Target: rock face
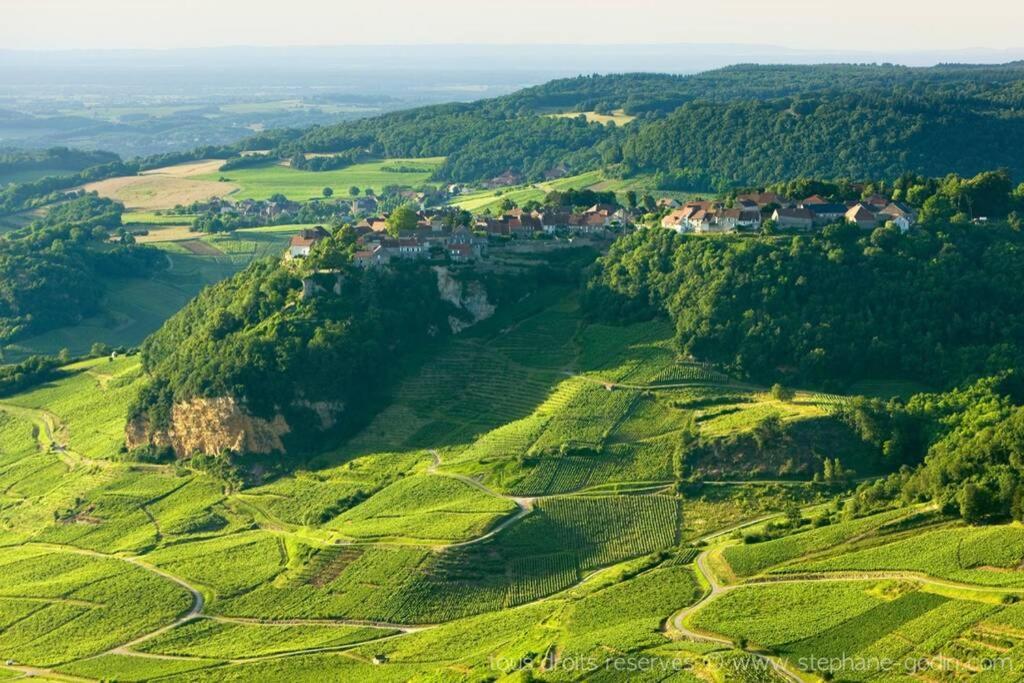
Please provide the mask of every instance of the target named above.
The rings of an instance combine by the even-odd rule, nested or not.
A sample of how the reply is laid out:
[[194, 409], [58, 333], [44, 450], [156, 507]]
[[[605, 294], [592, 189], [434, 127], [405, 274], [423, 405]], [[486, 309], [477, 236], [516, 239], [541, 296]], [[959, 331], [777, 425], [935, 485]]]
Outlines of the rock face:
[[126, 426], [126, 445], [130, 448], [148, 445], [170, 446], [178, 457], [189, 457], [195, 453], [217, 454], [227, 449], [235, 452], [264, 454], [285, 451], [280, 437], [290, 432], [290, 427], [281, 415], [270, 421], [249, 415], [232, 397], [195, 399], [175, 405], [172, 410], [170, 429], [163, 431], [152, 432], [144, 420], [133, 420]]
[[456, 334], [465, 329], [492, 316], [496, 310], [496, 306], [489, 302], [485, 287], [478, 281], [472, 281], [464, 283], [454, 278], [448, 269], [442, 266], [433, 267], [437, 275], [438, 292], [442, 299], [472, 315], [472, 321], [463, 320], [453, 316], [449, 316], [449, 323], [452, 333]]

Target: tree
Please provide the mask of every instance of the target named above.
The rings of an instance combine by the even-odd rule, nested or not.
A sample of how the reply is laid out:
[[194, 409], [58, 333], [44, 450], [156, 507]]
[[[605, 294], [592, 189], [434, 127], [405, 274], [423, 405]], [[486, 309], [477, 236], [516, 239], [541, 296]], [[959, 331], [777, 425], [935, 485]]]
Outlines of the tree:
[[386, 218], [387, 233], [393, 237], [397, 237], [403, 232], [408, 232], [415, 229], [419, 220], [418, 214], [413, 209], [410, 205], [404, 205], [399, 207]]
[[933, 195], [926, 200], [923, 205], [919, 215], [919, 220], [923, 225], [930, 226], [946, 224], [950, 222], [954, 214], [954, 207], [949, 198], [943, 195]]
[[785, 515], [790, 528], [795, 529], [799, 528], [801, 526], [803, 519], [801, 510], [797, 504], [791, 502], [786, 505], [784, 512]]
[[358, 197], [360, 193], [360, 188], [356, 186], [353, 186], [349, 188], [349, 195], [352, 197]]
[[651, 212], [655, 211], [657, 208], [657, 203], [653, 196], [649, 194], [645, 194], [642, 199], [643, 205], [646, 211]]
[[1008, 223], [1011, 228], [1016, 231], [1020, 231], [1024, 225], [1024, 220], [1018, 212], [1014, 211], [1008, 215]]
[[972, 482], [967, 482], [962, 487], [957, 497], [957, 501], [959, 504], [959, 511], [963, 520], [971, 524], [977, 524], [981, 522], [986, 515], [987, 509], [987, 497], [984, 490]]
[[1017, 486], [1013, 494], [1011, 501], [1011, 507], [1010, 512], [1013, 519], [1019, 522], [1024, 520], [1024, 487], [1020, 486]]
[[779, 415], [774, 413], [765, 416], [756, 423], [751, 433], [753, 437], [758, 450], [763, 450], [783, 437], [784, 433], [784, 429], [783, 424]]
[[625, 195], [627, 206], [632, 210], [637, 208], [638, 202], [638, 197], [636, 191], [631, 189], [626, 192]]
[[101, 357], [110, 355], [111, 349], [107, 344], [100, 342], [95, 342], [90, 349], [90, 356]]
[[791, 389], [783, 386], [783, 385], [776, 383], [771, 388], [771, 394], [774, 399], [787, 402], [793, 399], [796, 393]]
[[324, 187], [322, 191], [322, 194], [324, 198], [329, 198], [333, 196], [334, 192], [332, 188], [328, 187]]

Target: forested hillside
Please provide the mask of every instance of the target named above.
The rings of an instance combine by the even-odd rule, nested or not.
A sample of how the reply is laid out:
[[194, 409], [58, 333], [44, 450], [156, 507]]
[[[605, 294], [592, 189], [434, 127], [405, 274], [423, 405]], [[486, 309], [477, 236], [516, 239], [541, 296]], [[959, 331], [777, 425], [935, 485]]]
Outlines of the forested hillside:
[[[228, 399], [244, 407], [245, 415], [269, 421], [281, 418], [288, 424], [287, 444], [297, 449], [323, 443], [324, 433], [348, 434], [376, 413], [394, 382], [406, 373], [416, 354], [452, 333], [453, 328], [474, 322], [475, 314], [462, 308], [460, 295], [442, 292], [438, 271], [424, 263], [397, 264], [389, 269], [360, 270], [349, 263], [352, 246], [350, 231], [341, 230], [305, 263], [259, 260], [237, 275], [207, 289], [144, 342], [140, 353], [149, 381], [131, 413], [148, 441], [161, 442], [160, 434], [170, 429], [173, 408], [197, 399]], [[547, 260], [526, 274], [469, 276], [492, 306], [523, 297], [554, 279], [575, 278], [581, 251], [587, 264], [594, 259], [591, 249], [576, 249], [553, 268]], [[463, 286], [457, 279], [449, 281], [458, 293]]]
[[[123, 163], [115, 158], [50, 151], [61, 172], [11, 176], [14, 181], [0, 190], [0, 214], [53, 202], [61, 191], [84, 182], [196, 159], [224, 158], [229, 169], [259, 163], [238, 155], [246, 150], [270, 150], [269, 159], [287, 160], [307, 170], [330, 170], [371, 158], [447, 157], [432, 177], [435, 182], [482, 182], [511, 171], [529, 182], [599, 169], [616, 178], [655, 173], [664, 189], [700, 191], [789, 180], [802, 175], [824, 178], [891, 179], [905, 172], [941, 175], [951, 172], [968, 174], [1003, 166], [1020, 175], [1024, 170], [1019, 151], [1024, 145], [1024, 64], [1012, 63], [999, 66], [945, 65], [922, 69], [890, 65], [735, 66], [694, 75], [620, 74], [562, 79], [501, 97], [467, 104], [432, 105], [334, 125], [264, 131], [229, 146], [208, 146]], [[632, 122], [619, 126], [552, 114], [620, 111]], [[6, 154], [17, 167], [39, 165], [21, 153]]]
[[0, 341], [6, 342], [24, 334], [50, 329], [78, 321], [96, 312], [109, 278], [128, 277], [146, 277], [166, 267], [166, 257], [157, 250], [128, 243], [110, 243], [109, 237], [121, 224], [122, 205], [91, 195], [85, 195], [53, 208], [47, 215], [28, 228], [0, 238]]
[[1024, 170], [1024, 117], [1018, 105], [941, 95], [920, 95], [898, 90], [892, 93], [839, 92], [760, 101], [696, 102], [686, 104], [666, 118], [647, 125], [622, 143], [622, 164], [627, 174], [646, 171], [697, 176], [718, 187], [771, 182], [781, 179], [808, 176], [835, 178], [893, 178], [907, 171], [929, 175], [950, 173], [975, 174], [986, 168], [1005, 167], [1020, 175]]
[[0, 149], [0, 183], [29, 179], [55, 173], [65, 173], [72, 174], [93, 166], [115, 162], [120, 159], [117, 155], [109, 152], [73, 150], [65, 147], [55, 147], [45, 150], [34, 151]]
[[742, 64], [691, 75], [680, 75], [636, 73], [583, 76], [557, 80], [541, 85], [524, 89], [500, 99], [505, 109], [521, 112], [612, 110], [620, 108], [630, 115], [667, 114], [685, 103], [695, 100], [722, 102], [733, 100], [761, 100], [804, 95], [820, 95], [844, 92], [894, 92], [909, 90], [917, 94], [942, 92], [969, 97], [995, 89], [1007, 91], [1007, 96], [997, 98], [1009, 102], [1020, 97], [1021, 63], [1013, 63], [999, 66], [952, 64], [929, 68], [869, 64], [775, 65]]
[[[208, 288], [145, 342], [142, 348], [143, 367], [152, 378], [133, 411], [150, 435], [171, 429], [172, 406], [196, 398], [229, 398], [245, 405], [248, 414], [271, 421], [280, 414], [293, 429], [296, 446], [334, 425], [338, 416], [345, 412], [344, 426], [350, 426], [373, 410], [383, 391], [398, 373], [405, 355], [446, 329], [449, 307], [438, 296], [435, 275], [427, 268], [389, 272], [348, 271], [341, 279], [342, 296], [333, 295], [303, 298], [299, 275], [273, 261], [260, 261], [228, 280]], [[328, 276], [327, 287], [334, 288], [334, 277]]]
[[646, 230], [617, 241], [604, 259], [589, 292], [593, 311], [614, 318], [664, 312], [675, 322], [679, 352], [723, 364], [733, 372], [766, 381], [795, 380], [841, 386], [842, 382], [864, 377], [901, 376], [946, 384], [1024, 363], [1024, 237], [1006, 226], [951, 225], [941, 222], [903, 234], [889, 226], [865, 235], [856, 226], [833, 225], [812, 236], [706, 239], [681, 236], [666, 230]]
[[[281, 136], [279, 154], [289, 156], [300, 151], [347, 153], [358, 151], [387, 156], [449, 156], [436, 175], [438, 180], [471, 181], [489, 178], [511, 169], [534, 181], [559, 164], [575, 172], [603, 167], [618, 175], [652, 172], [683, 175], [694, 189], [777, 181], [807, 174], [819, 177], [892, 178], [906, 171], [938, 176], [950, 172], [969, 174], [1000, 166], [1024, 173], [1019, 153], [1024, 136], [1024, 67], [1020, 63], [994, 67], [949, 65], [927, 68], [864, 65], [774, 66], [743, 65], [690, 76], [635, 74], [582, 77], [557, 81], [499, 98], [471, 104], [423, 108]], [[640, 119], [624, 127], [545, 117], [550, 112], [610, 111], [621, 108]]]

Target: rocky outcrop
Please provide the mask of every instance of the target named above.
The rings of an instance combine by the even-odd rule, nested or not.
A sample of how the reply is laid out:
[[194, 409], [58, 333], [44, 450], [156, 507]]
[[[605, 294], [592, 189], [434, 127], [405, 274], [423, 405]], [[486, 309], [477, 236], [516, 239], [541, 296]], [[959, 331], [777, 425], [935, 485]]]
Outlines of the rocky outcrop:
[[452, 333], [456, 334], [465, 329], [492, 316], [496, 310], [496, 306], [489, 302], [486, 289], [480, 281], [463, 282], [453, 277], [450, 271], [441, 265], [433, 268], [437, 275], [438, 292], [442, 299], [465, 311], [472, 317], [469, 321], [455, 316], [449, 316], [449, 323]]
[[141, 418], [130, 421], [126, 428], [126, 444], [129, 449], [148, 445], [170, 446], [178, 457], [189, 457], [196, 453], [217, 454], [227, 450], [243, 453], [256, 453], [265, 454], [285, 451], [281, 438], [291, 430], [282, 415], [269, 420], [251, 416], [232, 397], [216, 398], [199, 398], [174, 405], [172, 411], [169, 429], [155, 431]]

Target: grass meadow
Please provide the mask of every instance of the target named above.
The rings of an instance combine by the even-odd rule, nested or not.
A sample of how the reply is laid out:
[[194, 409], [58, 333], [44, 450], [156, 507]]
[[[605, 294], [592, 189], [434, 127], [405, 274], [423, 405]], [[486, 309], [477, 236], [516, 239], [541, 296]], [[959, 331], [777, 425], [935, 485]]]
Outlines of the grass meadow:
[[392, 159], [356, 164], [340, 169], [316, 172], [295, 169], [279, 164], [212, 172], [198, 176], [197, 179], [209, 182], [221, 181], [232, 190], [226, 193], [233, 200], [248, 199], [266, 199], [279, 192], [294, 201], [304, 201], [320, 197], [324, 187], [331, 187], [338, 196], [345, 196], [352, 185], [363, 191], [370, 189], [380, 194], [385, 186], [396, 185], [415, 187], [424, 184], [445, 159], [438, 157], [417, 159]]

